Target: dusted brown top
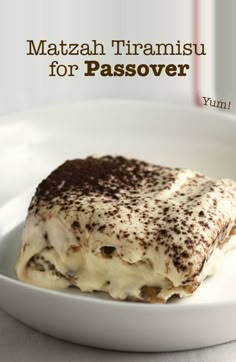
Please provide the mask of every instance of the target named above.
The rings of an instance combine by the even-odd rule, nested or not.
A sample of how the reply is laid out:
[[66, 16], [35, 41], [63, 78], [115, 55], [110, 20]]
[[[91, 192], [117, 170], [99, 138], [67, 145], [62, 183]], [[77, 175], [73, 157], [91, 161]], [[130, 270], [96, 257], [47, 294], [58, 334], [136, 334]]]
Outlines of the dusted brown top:
[[79, 159], [67, 161], [50, 174], [48, 178], [42, 181], [37, 190], [37, 196], [49, 202], [50, 201], [63, 193], [75, 191], [79, 195], [103, 195], [107, 197], [117, 199], [124, 190], [133, 193], [137, 193], [137, 189], [145, 187], [149, 187], [149, 191], [155, 187], [160, 191], [168, 186], [174, 179], [170, 168], [165, 168], [165, 173], [163, 176], [163, 167], [157, 166], [153, 170], [148, 163], [132, 159], [127, 159], [120, 156], [116, 157], [108, 156], [100, 158], [89, 157], [85, 159]]

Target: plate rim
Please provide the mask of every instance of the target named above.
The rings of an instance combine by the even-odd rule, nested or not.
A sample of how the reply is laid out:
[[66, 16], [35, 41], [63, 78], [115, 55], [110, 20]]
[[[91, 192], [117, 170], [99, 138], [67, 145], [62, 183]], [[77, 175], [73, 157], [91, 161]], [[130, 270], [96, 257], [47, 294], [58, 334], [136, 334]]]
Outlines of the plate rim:
[[[236, 123], [236, 113], [229, 113], [212, 108], [201, 106], [197, 106], [190, 104], [180, 104], [176, 103], [170, 104], [166, 101], [167, 102], [160, 102], [157, 100], [132, 99], [112, 98], [101, 98], [97, 99], [87, 99], [62, 103], [58, 103], [51, 105], [34, 107], [19, 111], [14, 112], [10, 112], [0, 115], [0, 121], [14, 121], [15, 116], [16, 120], [22, 117], [28, 116], [34, 113], [55, 111], [73, 106], [84, 107], [90, 107], [95, 105], [99, 107], [110, 106], [123, 106], [153, 107], [160, 110], [179, 111], [188, 111], [200, 114], [202, 113], [212, 115], [218, 118], [222, 118], [235, 121]], [[1, 129], [1, 122], [0, 127]]]
[[[236, 123], [236, 115], [230, 113], [222, 112], [213, 109], [204, 109], [204, 107], [195, 107], [191, 105], [188, 105], [161, 103], [151, 100], [143, 100], [133, 99], [129, 100], [119, 99], [95, 99], [93, 100], [86, 100], [74, 102], [70, 102], [42, 107], [37, 107], [17, 112], [4, 114], [0, 116], [0, 121], [16, 121], [25, 116], [29, 116], [38, 111], [42, 112], [54, 110], [55, 112], [63, 108], [67, 108], [72, 105], [77, 106], [87, 106], [96, 105], [100, 107], [105, 105], [110, 107], [114, 105], [117, 106], [121, 105], [127, 107], [127, 106], [152, 107], [158, 110], [162, 110], [190, 112], [197, 114], [208, 114], [222, 120], [232, 121]], [[24, 283], [11, 277], [4, 275], [0, 271], [0, 278], [9, 283], [15, 284], [20, 287], [29, 289], [35, 292], [39, 291], [46, 294], [63, 298], [84, 301], [91, 303], [97, 303], [129, 308], [132, 310], [137, 308], [141, 310], [147, 309], [153, 309], [162, 311], [166, 309], [177, 312], [181, 309], [196, 310], [203, 308], [235, 307], [236, 307], [236, 299], [234, 300], [210, 302], [200, 302], [192, 304], [170, 303], [162, 304], [139, 303], [124, 301], [110, 300], [95, 298], [87, 293], [75, 295], [67, 293], [63, 293], [59, 290], [47, 289]], [[17, 195], [10, 198], [0, 205], [0, 213], [11, 203], [25, 197], [35, 185], [32, 185]], [[3, 238], [16, 227], [25, 222], [22, 214], [21, 221], [16, 224], [0, 236], [0, 244]], [[0, 122], [0, 130], [2, 126]]]

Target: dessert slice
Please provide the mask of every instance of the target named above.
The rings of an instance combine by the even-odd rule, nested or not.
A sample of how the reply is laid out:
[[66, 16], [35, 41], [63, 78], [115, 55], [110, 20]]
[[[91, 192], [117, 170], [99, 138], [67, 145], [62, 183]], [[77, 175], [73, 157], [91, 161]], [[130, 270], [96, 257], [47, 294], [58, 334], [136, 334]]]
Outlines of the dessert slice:
[[16, 267], [16, 272], [19, 279], [28, 283], [47, 288], [66, 288], [70, 286], [78, 287], [82, 292], [105, 291], [114, 299], [150, 302], [166, 302], [172, 295], [189, 296], [199, 287], [206, 276], [215, 272], [225, 252], [236, 245], [235, 229], [236, 211], [236, 183], [228, 179], [214, 180], [199, 173], [186, 169], [163, 167], [137, 160], [118, 157], [105, 156], [100, 158], [91, 157], [67, 161], [40, 183], [32, 200], [24, 228], [22, 249]]

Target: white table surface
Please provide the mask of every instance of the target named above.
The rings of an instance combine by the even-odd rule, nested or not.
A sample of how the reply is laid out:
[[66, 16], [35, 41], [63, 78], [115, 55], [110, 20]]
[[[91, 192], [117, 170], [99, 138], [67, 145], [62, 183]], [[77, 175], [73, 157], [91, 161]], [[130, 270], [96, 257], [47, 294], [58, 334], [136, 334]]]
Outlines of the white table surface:
[[2, 311], [0, 311], [0, 361], [5, 362], [39, 362], [44, 361], [49, 362], [72, 362], [76, 361], [89, 362], [115, 362], [119, 361], [126, 362], [177, 362], [197, 362], [232, 362], [236, 360], [236, 342], [229, 343], [213, 347], [189, 351], [165, 353], [132, 353], [101, 350], [89, 347], [81, 346], [58, 340], [40, 333], [30, 328], [15, 320]]
[[[124, 362], [191, 362], [236, 362], [236, 341], [212, 347], [194, 350], [168, 353], [135, 353], [108, 351], [77, 345], [52, 338], [32, 329], [24, 325], [13, 318], [0, 309], [0, 362], [50, 362], [59, 361], [68, 362], [78, 361], [87, 362], [115, 362], [119, 361]], [[0, 194], [0, 207], [4, 196]]]

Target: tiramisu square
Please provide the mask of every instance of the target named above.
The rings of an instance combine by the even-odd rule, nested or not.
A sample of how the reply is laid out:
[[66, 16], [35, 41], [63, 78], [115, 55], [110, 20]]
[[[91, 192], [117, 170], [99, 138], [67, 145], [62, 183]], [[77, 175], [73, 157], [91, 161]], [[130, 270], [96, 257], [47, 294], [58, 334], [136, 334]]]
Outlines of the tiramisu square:
[[151, 302], [166, 302], [172, 295], [189, 296], [199, 287], [206, 276], [215, 272], [215, 262], [219, 263], [226, 251], [236, 245], [236, 239], [234, 235], [236, 220], [236, 183], [228, 179], [214, 180], [199, 173], [186, 169], [163, 167], [137, 160], [120, 157], [105, 156], [100, 158], [89, 157], [85, 159], [77, 159], [65, 162], [40, 183], [32, 200], [24, 228], [22, 249], [16, 267], [17, 276], [21, 281], [47, 288], [66, 288], [70, 286], [78, 287], [82, 292], [103, 291], [109, 293], [112, 298], [119, 300], [125, 300]]

